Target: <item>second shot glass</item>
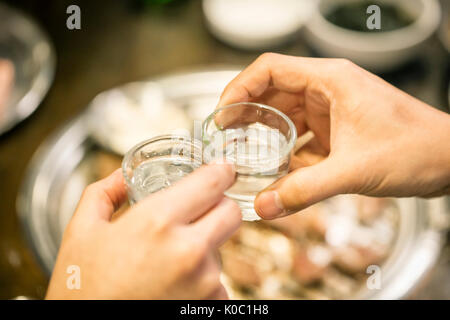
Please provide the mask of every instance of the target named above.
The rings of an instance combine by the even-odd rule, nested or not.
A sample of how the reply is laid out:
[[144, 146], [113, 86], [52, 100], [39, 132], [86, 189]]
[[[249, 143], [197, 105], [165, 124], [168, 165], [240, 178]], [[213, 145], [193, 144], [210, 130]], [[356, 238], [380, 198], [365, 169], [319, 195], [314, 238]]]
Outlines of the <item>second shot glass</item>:
[[127, 190], [130, 204], [134, 204], [150, 194], [170, 186], [202, 165], [201, 142], [184, 136], [172, 135], [162, 135], [142, 142], [138, 144], [125, 154], [122, 164], [123, 175], [127, 185]]

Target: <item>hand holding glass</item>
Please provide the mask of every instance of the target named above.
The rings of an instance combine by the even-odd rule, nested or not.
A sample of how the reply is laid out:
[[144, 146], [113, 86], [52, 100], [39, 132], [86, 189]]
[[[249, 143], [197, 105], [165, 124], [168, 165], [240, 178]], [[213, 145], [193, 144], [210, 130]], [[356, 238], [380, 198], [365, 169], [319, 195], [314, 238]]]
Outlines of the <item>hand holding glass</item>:
[[235, 164], [237, 176], [235, 184], [224, 194], [239, 203], [244, 221], [260, 220], [254, 209], [253, 203], [257, 194], [276, 180], [288, 173], [290, 157], [297, 137], [296, 128], [292, 122], [287, 116], [276, 109], [262, 104], [244, 102], [230, 105], [218, 109], [207, 118], [203, 125], [203, 162], [208, 163], [214, 160], [221, 159]]

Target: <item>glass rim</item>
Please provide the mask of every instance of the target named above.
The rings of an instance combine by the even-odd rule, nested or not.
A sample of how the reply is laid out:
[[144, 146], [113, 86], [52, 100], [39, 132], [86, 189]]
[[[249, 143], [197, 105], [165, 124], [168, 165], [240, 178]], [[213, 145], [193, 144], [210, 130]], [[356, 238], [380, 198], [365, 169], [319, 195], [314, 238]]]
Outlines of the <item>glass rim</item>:
[[283, 149], [284, 149], [280, 157], [283, 157], [289, 154], [293, 148], [297, 139], [297, 130], [294, 124], [290, 118], [285, 114], [279, 110], [273, 107], [264, 104], [253, 102], [249, 102], [243, 101], [245, 102], [239, 102], [223, 106], [215, 110], [205, 119], [202, 125], [202, 145], [205, 136], [212, 137], [206, 134], [206, 128], [210, 122], [214, 120], [215, 115], [224, 110], [232, 108], [242, 104], [254, 106], [263, 109], [268, 110], [274, 113], [282, 118], [288, 125], [291, 132], [291, 136], [289, 139], [289, 141]]
[[172, 134], [164, 134], [162, 135], [158, 135], [146, 140], [140, 142], [135, 145], [129, 150], [125, 154], [123, 158], [121, 168], [122, 166], [122, 174], [125, 180], [127, 185], [131, 186], [132, 184], [128, 175], [126, 171], [126, 167], [130, 162], [134, 154], [140, 149], [147, 145], [151, 144], [155, 142], [166, 140], [170, 141], [171, 140], [175, 140], [179, 143], [181, 141], [194, 146], [194, 148], [200, 148], [201, 153], [201, 143], [199, 140], [186, 135]]

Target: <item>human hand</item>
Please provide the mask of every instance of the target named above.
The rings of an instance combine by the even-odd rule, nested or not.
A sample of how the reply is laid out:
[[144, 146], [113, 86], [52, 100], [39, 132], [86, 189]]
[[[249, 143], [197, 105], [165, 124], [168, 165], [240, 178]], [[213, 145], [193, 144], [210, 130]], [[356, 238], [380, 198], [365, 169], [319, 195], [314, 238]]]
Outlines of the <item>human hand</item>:
[[[127, 198], [125, 185], [121, 171], [117, 170], [108, 177], [87, 187], [72, 219], [65, 232], [46, 298], [51, 299], [221, 299], [228, 298], [225, 290], [219, 281], [220, 270], [216, 257], [215, 249], [230, 236], [240, 225], [241, 218], [240, 209], [235, 202], [224, 197], [223, 192], [233, 184], [235, 175], [232, 166], [228, 164], [212, 164], [200, 168], [168, 189], [152, 194], [132, 207], [117, 219], [110, 221], [113, 214]], [[70, 275], [66, 273], [69, 266], [78, 266], [80, 273], [80, 289], [69, 289], [66, 284]]]
[[314, 139], [298, 152], [292, 160], [292, 172], [261, 192], [255, 200], [255, 209], [262, 218], [272, 219], [296, 212], [326, 198], [342, 193], [354, 193], [375, 196], [431, 196], [450, 193], [450, 116], [433, 108], [396, 88], [374, 75], [343, 59], [327, 59], [295, 57], [269, 53], [261, 56], [237, 76], [225, 89], [220, 99], [219, 106], [245, 101], [260, 102], [277, 108], [289, 116], [296, 125], [299, 137], [310, 129], [314, 134]]
[[11, 94], [14, 78], [14, 67], [12, 63], [8, 60], [0, 59], [0, 121], [1, 121], [6, 110], [8, 100]]

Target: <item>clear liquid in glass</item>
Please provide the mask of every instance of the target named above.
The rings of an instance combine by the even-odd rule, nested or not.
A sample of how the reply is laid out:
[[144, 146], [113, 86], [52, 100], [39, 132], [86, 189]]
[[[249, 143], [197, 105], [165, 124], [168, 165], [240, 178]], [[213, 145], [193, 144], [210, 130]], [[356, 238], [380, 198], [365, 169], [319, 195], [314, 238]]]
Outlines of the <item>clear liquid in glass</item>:
[[214, 153], [213, 157], [224, 157], [226, 160], [235, 164], [237, 173], [236, 182], [224, 194], [234, 200], [240, 205], [244, 221], [260, 220], [254, 209], [254, 199], [259, 192], [287, 173], [289, 164], [289, 155], [282, 156], [280, 151], [284, 149], [288, 143], [286, 137], [278, 130], [260, 123], [253, 123], [238, 129], [227, 129], [219, 131], [220, 137], [216, 136], [214, 144]]
[[197, 167], [192, 159], [188, 158], [182, 158], [171, 156], [164, 156], [160, 157], [152, 158], [143, 162], [136, 167], [133, 172], [132, 182], [133, 188], [132, 193], [130, 196], [130, 202], [133, 204], [141, 200], [150, 194], [171, 186], [185, 176], [194, 171]]

